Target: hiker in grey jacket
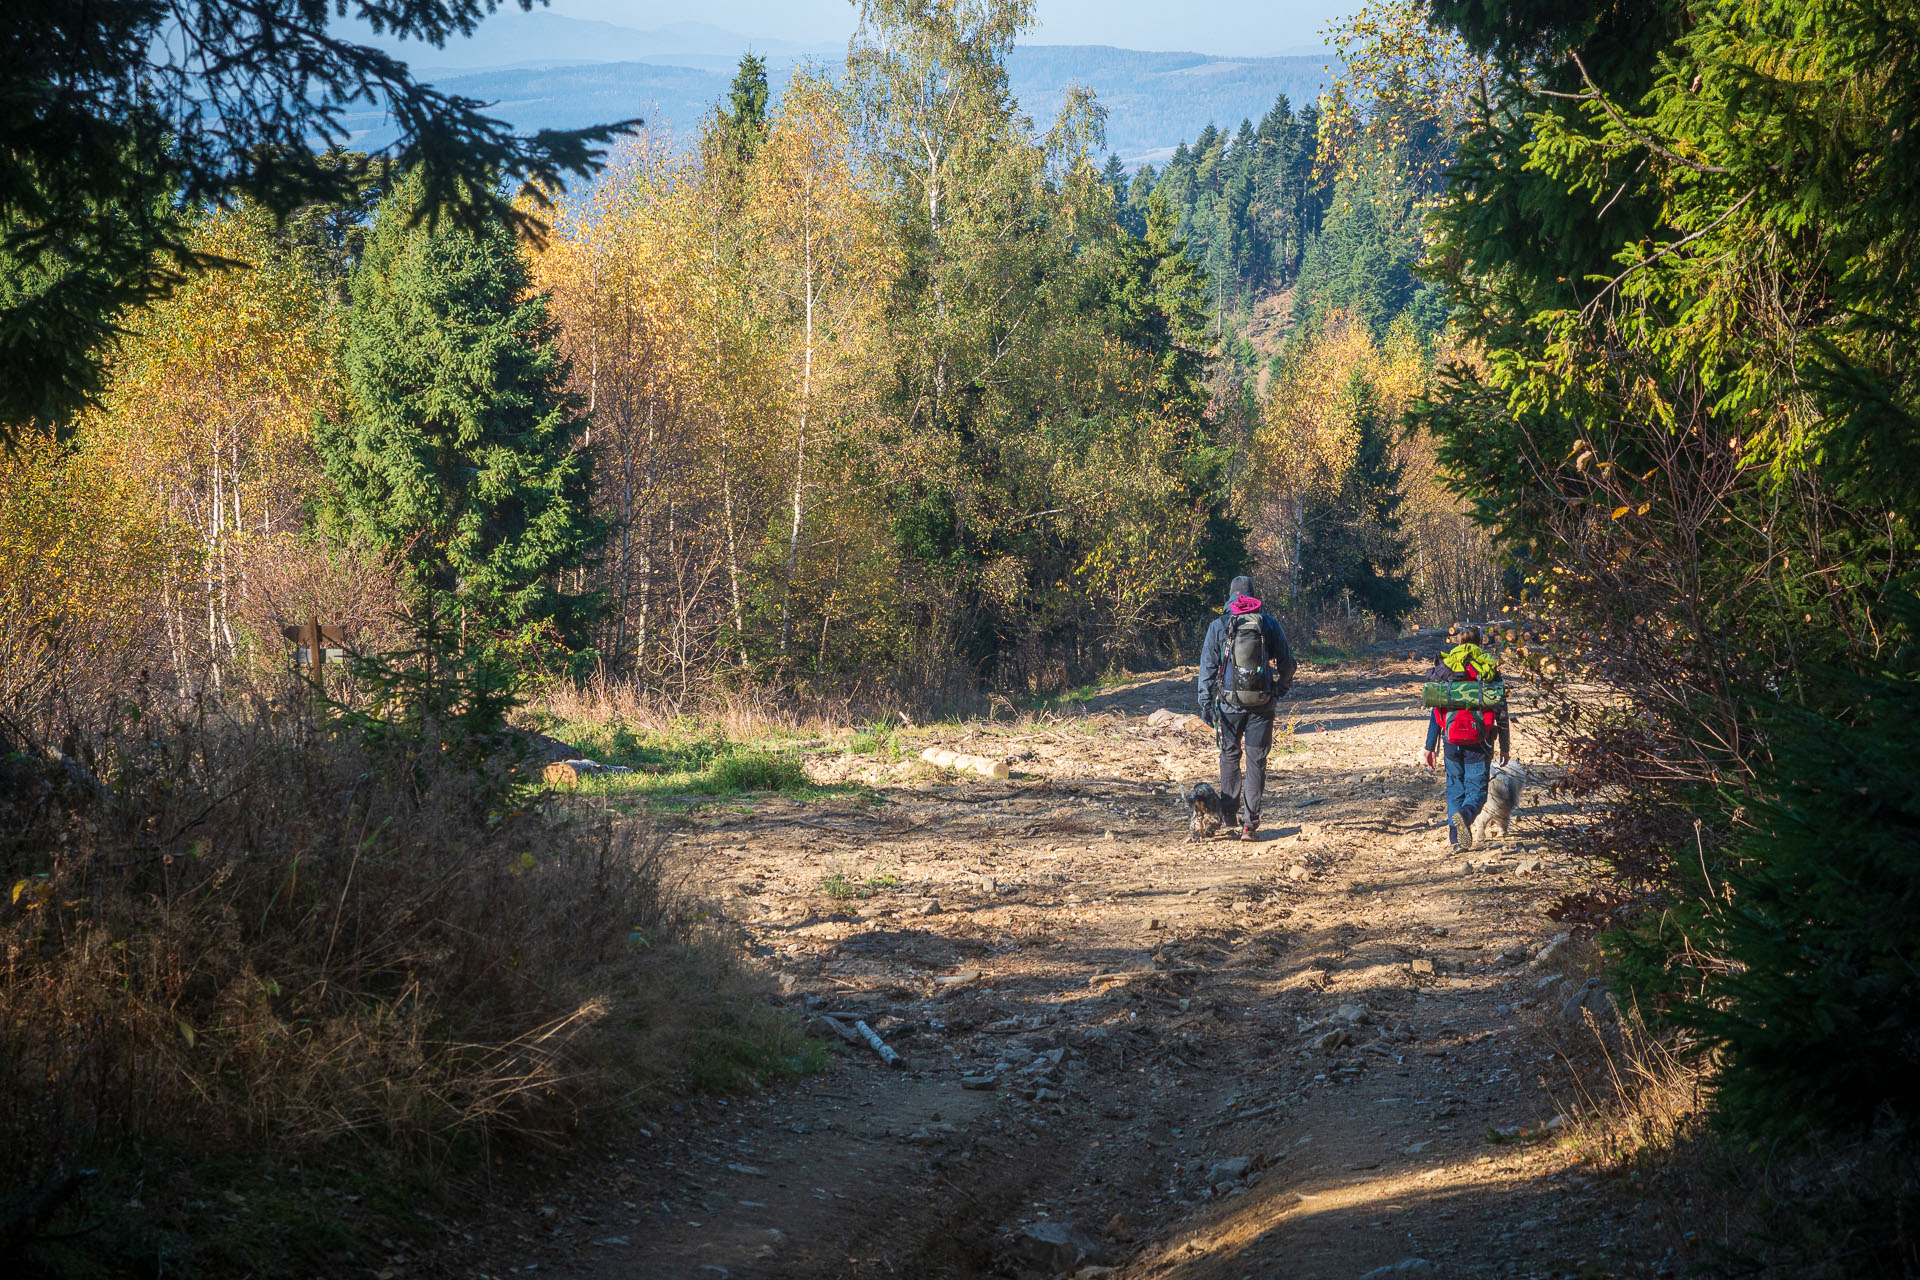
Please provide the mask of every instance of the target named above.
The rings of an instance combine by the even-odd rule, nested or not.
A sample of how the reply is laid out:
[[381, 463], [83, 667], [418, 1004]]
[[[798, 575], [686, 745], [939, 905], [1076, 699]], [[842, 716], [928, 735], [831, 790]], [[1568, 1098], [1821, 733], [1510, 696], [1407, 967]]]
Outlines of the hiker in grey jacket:
[[1268, 756], [1271, 748], [1276, 701], [1290, 689], [1297, 666], [1282, 628], [1252, 594], [1253, 585], [1247, 576], [1233, 578], [1224, 610], [1208, 627], [1199, 658], [1198, 694], [1201, 716], [1218, 733], [1220, 784], [1218, 795], [1223, 825], [1240, 825], [1242, 840], [1252, 841], [1258, 828]]

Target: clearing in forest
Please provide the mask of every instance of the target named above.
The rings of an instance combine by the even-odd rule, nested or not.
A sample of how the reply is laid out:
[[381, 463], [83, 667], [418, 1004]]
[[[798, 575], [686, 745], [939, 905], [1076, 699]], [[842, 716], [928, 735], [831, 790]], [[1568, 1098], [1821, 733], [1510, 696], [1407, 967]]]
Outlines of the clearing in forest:
[[863, 1019], [908, 1060], [901, 1070], [852, 1045], [802, 1084], [730, 1102], [689, 1103], [653, 1136], [600, 1151], [550, 1196], [501, 1215], [489, 1247], [501, 1273], [528, 1264], [598, 1277], [1110, 1276], [1340, 1280], [1369, 1275], [1537, 1276], [1659, 1273], [1639, 1243], [1655, 1234], [1588, 1175], [1557, 1122], [1574, 1088], [1555, 1047], [1592, 1035], [1578, 1009], [1584, 981], [1543, 910], [1574, 872], [1541, 836], [1553, 803], [1520, 718], [1515, 753], [1536, 771], [1510, 836], [1463, 855], [1448, 851], [1439, 781], [1415, 761], [1423, 730], [1414, 663], [1378, 659], [1304, 670], [1281, 715], [1294, 731], [1276, 751], [1262, 839], [1188, 842], [1175, 784], [1212, 776], [1212, 735], [1147, 724], [1149, 711], [1191, 706], [1191, 673], [1172, 672], [1108, 689], [1070, 715], [943, 727], [937, 745], [1011, 759], [1007, 782], [940, 775], [912, 758], [937, 738], [908, 736], [882, 756], [819, 748], [806, 761], [816, 780], [865, 782], [879, 796], [713, 802], [690, 813], [679, 843], [685, 868], [805, 1013]]

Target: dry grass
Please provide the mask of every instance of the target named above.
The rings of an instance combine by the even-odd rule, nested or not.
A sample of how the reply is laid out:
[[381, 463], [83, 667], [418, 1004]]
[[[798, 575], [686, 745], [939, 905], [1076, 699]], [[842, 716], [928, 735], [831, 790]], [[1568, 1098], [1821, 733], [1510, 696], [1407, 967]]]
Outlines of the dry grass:
[[545, 690], [523, 715], [534, 723], [582, 725], [621, 724], [635, 733], [658, 739], [684, 738], [691, 732], [738, 742], [775, 740], [807, 736], [871, 720], [875, 716], [856, 714], [851, 698], [804, 700], [790, 692], [759, 687], [744, 691], [714, 692], [694, 705], [645, 690], [634, 683], [599, 676], [580, 683], [559, 683]]
[[1602, 1166], [1622, 1170], [1672, 1149], [1703, 1115], [1708, 1064], [1687, 1055], [1673, 1037], [1652, 1035], [1637, 1008], [1627, 1008], [1617, 1018], [1582, 1010], [1584, 1029], [1560, 1047], [1571, 1077], [1574, 1098], [1562, 1111], [1573, 1123], [1573, 1136]]
[[1791, 1138], [1749, 1142], [1721, 1133], [1712, 1121], [1715, 1063], [1672, 1034], [1650, 1032], [1638, 1009], [1626, 1008], [1619, 1017], [1586, 1015], [1584, 1028], [1559, 1042], [1572, 1082], [1567, 1138], [1602, 1172], [1612, 1177], [1630, 1202], [1650, 1212], [1654, 1235], [1639, 1242], [1644, 1257], [1676, 1257], [1688, 1274], [1826, 1280], [1920, 1276], [1920, 1170], [1910, 1136], [1892, 1131], [1848, 1136], [1801, 1133]]
[[0, 912], [0, 1197], [82, 1164], [137, 1171], [163, 1152], [185, 1161], [352, 1149], [411, 1178], [451, 1168], [498, 1140], [556, 1142], [577, 1127], [582, 1112], [681, 1088], [729, 1087], [811, 1066], [813, 1053], [723, 940], [708, 935], [666, 882], [663, 837], [576, 798], [486, 815], [474, 812], [472, 778], [422, 772], [317, 733], [303, 709], [285, 706], [248, 724], [181, 723], [101, 746], [86, 768], [15, 757], [0, 767], [0, 862], [10, 894]]

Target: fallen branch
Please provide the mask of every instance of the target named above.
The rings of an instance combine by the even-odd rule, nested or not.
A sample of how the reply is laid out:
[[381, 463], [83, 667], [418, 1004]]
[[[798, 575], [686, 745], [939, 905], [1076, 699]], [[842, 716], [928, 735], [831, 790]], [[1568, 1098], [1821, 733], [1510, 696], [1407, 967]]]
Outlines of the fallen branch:
[[1163, 969], [1145, 969], [1093, 974], [1089, 979], [1089, 985], [1098, 986], [1141, 978], [1157, 976], [1194, 976], [1211, 972], [1203, 967], [1172, 967]]
[[39, 1187], [24, 1191], [0, 1203], [0, 1258], [11, 1256], [40, 1237], [40, 1229], [96, 1170], [87, 1169], [64, 1173]]
[[878, 1034], [872, 1030], [864, 1020], [854, 1022], [854, 1029], [889, 1067], [899, 1068], [905, 1066], [905, 1060], [896, 1051], [886, 1044]]
[[824, 1038], [830, 1035], [850, 1045], [856, 1046], [861, 1043], [860, 1037], [849, 1027], [834, 1017], [827, 1015], [817, 1015], [808, 1025], [808, 1030], [818, 1038]]

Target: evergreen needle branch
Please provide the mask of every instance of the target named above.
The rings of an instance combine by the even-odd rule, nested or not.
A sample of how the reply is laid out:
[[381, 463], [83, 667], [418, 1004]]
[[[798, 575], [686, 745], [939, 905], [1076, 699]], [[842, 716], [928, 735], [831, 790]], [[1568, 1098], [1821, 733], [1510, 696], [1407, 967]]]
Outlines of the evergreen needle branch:
[[1590, 323], [1601, 301], [1612, 291], [1638, 272], [1651, 267], [1690, 243], [1698, 240], [1716, 230], [1747, 204], [1758, 191], [1758, 187], [1750, 189], [1709, 224], [1677, 240], [1662, 245], [1654, 254], [1632, 265], [1611, 280], [1582, 308], [1581, 317], [1583, 323]]
[[[1569, 54], [1589, 89], [1577, 94], [1541, 89], [1540, 96], [1574, 102], [1591, 102], [1599, 105], [1622, 131], [1631, 139], [1670, 160], [1697, 173], [1711, 175], [1728, 175], [1735, 172], [1731, 167], [1706, 164], [1678, 154], [1629, 122], [1594, 83], [1577, 52]], [[1765, 166], [1770, 172], [1781, 172], [1781, 166], [1774, 164]]]

